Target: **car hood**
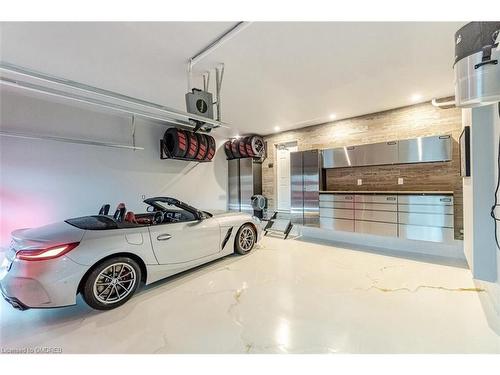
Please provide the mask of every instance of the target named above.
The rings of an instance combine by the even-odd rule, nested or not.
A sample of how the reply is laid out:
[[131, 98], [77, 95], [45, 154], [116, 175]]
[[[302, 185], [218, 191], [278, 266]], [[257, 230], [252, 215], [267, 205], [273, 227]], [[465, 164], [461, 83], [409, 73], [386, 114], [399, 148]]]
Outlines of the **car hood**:
[[11, 246], [17, 250], [22, 249], [39, 248], [40, 246], [49, 247], [65, 243], [80, 242], [85, 231], [64, 222], [55, 223], [36, 228], [19, 229], [12, 232], [12, 242]]

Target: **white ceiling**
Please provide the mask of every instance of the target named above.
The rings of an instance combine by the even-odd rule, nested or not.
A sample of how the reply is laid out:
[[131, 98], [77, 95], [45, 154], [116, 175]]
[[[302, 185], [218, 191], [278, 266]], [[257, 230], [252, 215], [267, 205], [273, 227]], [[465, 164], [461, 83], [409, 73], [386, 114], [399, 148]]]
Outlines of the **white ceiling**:
[[[416, 93], [422, 95], [422, 101], [453, 94], [453, 77], [452, 66], [454, 53], [453, 34], [463, 23], [371, 23], [335, 22], [327, 23], [259, 22], [252, 24], [216, 50], [195, 66], [195, 72], [200, 72], [221, 62], [225, 64], [222, 101], [224, 121], [232, 124], [233, 130], [224, 133], [228, 136], [253, 132], [265, 134], [272, 133], [275, 125], [284, 130], [326, 120], [331, 112], [340, 119], [411, 104], [410, 97]], [[161, 23], [1, 23], [0, 60], [185, 110], [184, 95], [187, 89], [186, 60], [234, 24], [214, 22], [194, 23], [165, 22]]]

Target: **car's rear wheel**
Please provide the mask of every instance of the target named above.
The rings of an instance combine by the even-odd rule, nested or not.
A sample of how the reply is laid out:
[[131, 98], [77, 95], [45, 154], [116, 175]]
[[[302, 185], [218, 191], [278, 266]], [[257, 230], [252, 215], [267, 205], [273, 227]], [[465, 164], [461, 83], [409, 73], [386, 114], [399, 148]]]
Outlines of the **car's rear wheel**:
[[126, 257], [115, 257], [106, 260], [95, 266], [87, 277], [83, 286], [83, 297], [87, 304], [95, 309], [102, 310], [107, 310], [115, 308], [122, 305], [131, 298], [138, 286], [141, 279], [141, 270], [138, 264], [133, 259]]
[[256, 232], [254, 228], [251, 224], [244, 224], [238, 231], [235, 240], [235, 251], [240, 254], [246, 254], [250, 252], [253, 248], [255, 244], [257, 237]]

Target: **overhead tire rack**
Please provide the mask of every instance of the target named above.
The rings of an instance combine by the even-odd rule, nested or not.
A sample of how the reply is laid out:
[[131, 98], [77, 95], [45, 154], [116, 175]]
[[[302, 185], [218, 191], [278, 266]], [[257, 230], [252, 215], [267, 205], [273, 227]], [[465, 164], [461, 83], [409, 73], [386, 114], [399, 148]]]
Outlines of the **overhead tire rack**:
[[[0, 84], [31, 92], [39, 93], [71, 101], [94, 106], [117, 113], [124, 113], [133, 117], [153, 120], [167, 126], [176, 125], [189, 128], [196, 128], [198, 124], [203, 123], [202, 130], [209, 131], [216, 128], [229, 128], [228, 124], [208, 118], [170, 108], [162, 105], [92, 86], [38, 72], [5, 62], [0, 62]], [[47, 139], [50, 135], [40, 135], [13, 133], [0, 130], [0, 136]], [[75, 139], [52, 137], [53, 139], [65, 142], [82, 143], [80, 139]], [[106, 142], [83, 140], [91, 144], [110, 147]], [[124, 145], [123, 148], [142, 149], [139, 147]]]

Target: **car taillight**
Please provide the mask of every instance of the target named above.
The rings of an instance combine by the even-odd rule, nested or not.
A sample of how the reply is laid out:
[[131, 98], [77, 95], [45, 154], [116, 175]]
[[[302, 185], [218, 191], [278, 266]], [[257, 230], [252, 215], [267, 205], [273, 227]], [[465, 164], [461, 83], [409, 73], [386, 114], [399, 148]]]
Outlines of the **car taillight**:
[[43, 249], [21, 250], [16, 253], [17, 259], [30, 261], [47, 260], [56, 258], [61, 256], [67, 253], [79, 245], [79, 241], [74, 243], [63, 244]]

